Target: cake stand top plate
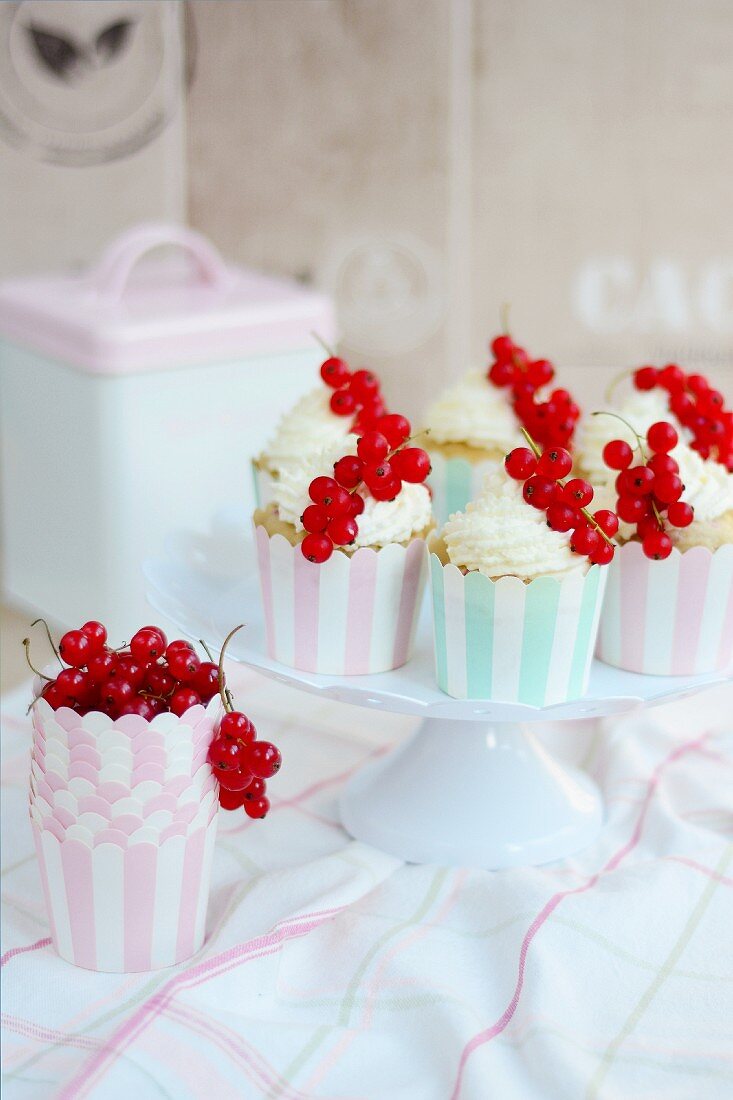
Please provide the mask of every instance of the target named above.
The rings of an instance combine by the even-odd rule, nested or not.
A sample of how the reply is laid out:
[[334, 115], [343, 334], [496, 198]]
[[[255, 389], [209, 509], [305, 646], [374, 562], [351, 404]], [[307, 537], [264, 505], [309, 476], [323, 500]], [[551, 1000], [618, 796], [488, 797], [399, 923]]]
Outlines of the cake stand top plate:
[[204, 535], [181, 532], [169, 537], [162, 557], [144, 563], [148, 599], [152, 606], [192, 639], [203, 638], [216, 653], [231, 628], [241, 621], [247, 625], [231, 641], [226, 654], [277, 681], [334, 700], [385, 711], [438, 719], [509, 722], [549, 721], [617, 714], [644, 703], [656, 703], [691, 694], [704, 686], [732, 679], [733, 669], [696, 677], [657, 677], [625, 672], [594, 659], [587, 693], [583, 698], [545, 708], [487, 700], [454, 700], [442, 692], [435, 683], [430, 612], [427, 599], [421, 611], [413, 657], [404, 667], [389, 672], [363, 676], [322, 675], [291, 669], [266, 656], [263, 619], [250, 532], [226, 513], [216, 518], [211, 533]]

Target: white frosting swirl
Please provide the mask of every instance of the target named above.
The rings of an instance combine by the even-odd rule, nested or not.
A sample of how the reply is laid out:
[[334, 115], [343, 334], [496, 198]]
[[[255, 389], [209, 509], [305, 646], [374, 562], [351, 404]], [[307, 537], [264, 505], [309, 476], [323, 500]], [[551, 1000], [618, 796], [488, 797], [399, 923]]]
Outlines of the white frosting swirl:
[[430, 430], [430, 439], [438, 443], [462, 442], [477, 447], [489, 448], [497, 445], [504, 451], [508, 451], [522, 441], [519, 424], [509, 402], [506, 390], [497, 389], [487, 378], [484, 372], [474, 371], [446, 390], [430, 407], [425, 418], [426, 425]]
[[[638, 444], [634, 433], [617, 417], [601, 414], [585, 416], [580, 428], [576, 454], [578, 463], [593, 484], [613, 483], [617, 474], [605, 465], [602, 455], [605, 445], [612, 440], [623, 440], [633, 447]], [[684, 430], [669, 409], [666, 393], [658, 389], [647, 391], [632, 389], [620, 405], [611, 406], [607, 411], [617, 413], [631, 424], [643, 438], [652, 423], [663, 421], [673, 424], [682, 437]]]
[[[357, 517], [358, 535], [352, 546], [382, 546], [395, 542], [405, 542], [428, 527], [432, 521], [431, 497], [425, 485], [404, 482], [401, 491], [393, 501], [377, 501], [365, 490], [361, 493], [365, 503], [364, 511]], [[334, 462], [345, 454], [356, 454], [356, 439], [350, 445], [334, 444], [315, 455], [301, 457], [300, 461], [293, 463], [283, 470], [274, 490], [274, 498], [280, 518], [302, 531], [301, 515], [311, 502], [308, 493], [311, 480], [320, 475], [332, 476]]]
[[322, 385], [301, 398], [291, 410], [282, 416], [272, 438], [262, 451], [261, 458], [272, 470], [279, 472], [283, 466], [338, 442], [342, 445], [349, 435], [353, 417], [335, 415], [330, 408], [330, 400], [334, 390]]
[[467, 505], [465, 511], [452, 515], [444, 526], [442, 533], [450, 561], [459, 567], [479, 571], [492, 578], [508, 575], [529, 579], [543, 575], [555, 576], [588, 569], [587, 561], [570, 551], [569, 534], [552, 531], [547, 525], [545, 512], [535, 508], [525, 502], [522, 495], [522, 483], [508, 477], [505, 471], [497, 470], [488, 475], [476, 500]]
[[712, 460], [705, 460], [695, 451], [685, 444], [679, 444], [672, 453], [679, 465], [679, 475], [685, 487], [681, 499], [694, 508], [695, 521], [704, 522], [715, 520], [733, 509], [733, 477], [722, 464]]

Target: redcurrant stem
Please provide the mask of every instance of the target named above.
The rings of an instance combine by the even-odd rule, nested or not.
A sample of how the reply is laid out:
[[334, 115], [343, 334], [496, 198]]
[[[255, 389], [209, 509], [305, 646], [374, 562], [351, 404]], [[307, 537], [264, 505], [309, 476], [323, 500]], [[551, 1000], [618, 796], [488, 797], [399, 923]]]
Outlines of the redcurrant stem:
[[45, 629], [49, 643], [60, 664], [64, 667], [58, 650], [53, 640], [47, 621], [42, 618], [38, 618], [31, 623], [31, 628], [32, 628], [39, 623], [42, 623]]
[[[215, 660], [207, 644], [203, 639], [199, 639], [199, 642], [205, 651], [210, 661], [215, 664], [219, 664]], [[228, 688], [224, 684], [224, 688], [227, 699], [231, 708], [232, 700], [232, 695]], [[221, 685], [220, 687], [220, 694], [221, 692]]]
[[503, 335], [510, 335], [509, 318], [511, 306], [510, 303], [504, 302], [500, 308], [500, 322]]
[[325, 351], [329, 357], [333, 358], [335, 355], [335, 351], [319, 334], [312, 330], [311, 330], [310, 334], [321, 346]]
[[220, 694], [226, 711], [230, 713], [233, 709], [231, 694], [226, 687], [224, 672], [224, 661], [226, 649], [231, 639], [237, 632], [243, 628], [245, 624], [240, 624], [231, 630], [225, 639], [220, 651], [220, 657], [218, 667], [218, 681]]
[[625, 370], [614, 377], [608, 385], [605, 392], [604, 397], [606, 401], [611, 402], [613, 393], [619, 384], [625, 379], [632, 376], [635, 372], [632, 370]]
[[30, 638], [26, 637], [22, 642], [24, 648], [26, 660], [29, 666], [34, 673], [41, 678], [49, 682], [52, 682], [52, 677], [47, 676], [35, 668], [30, 658]]
[[603, 410], [599, 410], [592, 413], [593, 416], [604, 415], [615, 418], [622, 422], [632, 433], [635, 437], [637, 441], [637, 448], [640, 452], [640, 456], [646, 464], [647, 459], [643, 444], [643, 439], [630, 422], [620, 415], [616, 413]]
[[[580, 512], [590, 524], [602, 537], [609, 545], [613, 546], [615, 545], [612, 540], [598, 523], [590, 512], [586, 508], [581, 507]], [[521, 431], [536, 457], [540, 458], [542, 453], [539, 447], [525, 427], [521, 426]], [[564, 482], [560, 481], [557, 483], [564, 487]]]

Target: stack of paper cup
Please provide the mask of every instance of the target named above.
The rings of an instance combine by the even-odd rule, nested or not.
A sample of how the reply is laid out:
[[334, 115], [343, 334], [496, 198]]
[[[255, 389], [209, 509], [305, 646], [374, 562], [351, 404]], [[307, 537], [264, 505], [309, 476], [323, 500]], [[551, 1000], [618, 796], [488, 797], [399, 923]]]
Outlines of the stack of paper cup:
[[170, 966], [192, 956], [203, 944], [218, 807], [217, 783], [206, 758], [222, 710], [219, 699], [193, 707], [180, 717], [166, 712], [149, 721], [135, 714], [113, 719], [96, 711], [83, 716], [63, 707], [55, 711], [41, 698], [33, 706], [33, 740], [30, 787], [30, 813], [54, 945], [62, 958], [80, 966], [99, 971], [138, 972]]

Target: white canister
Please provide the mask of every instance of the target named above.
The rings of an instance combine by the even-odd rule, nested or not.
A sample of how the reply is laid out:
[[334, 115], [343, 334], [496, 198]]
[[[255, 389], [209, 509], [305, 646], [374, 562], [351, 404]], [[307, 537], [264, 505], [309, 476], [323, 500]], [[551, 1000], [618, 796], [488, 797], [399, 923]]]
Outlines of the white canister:
[[[182, 527], [206, 533], [212, 514], [231, 505], [250, 515], [254, 506], [250, 459], [260, 451], [277, 418], [317, 381], [322, 352], [310, 332], [334, 340], [334, 315], [329, 298], [301, 286], [227, 265], [207, 240], [184, 226], [140, 225], [113, 242], [96, 267], [85, 274], [11, 280], [0, 286], [0, 349], [4, 592], [9, 601], [39, 611], [65, 625], [101, 617], [115, 638], [125, 636], [149, 617], [140, 565], [159, 550], [168, 531]], [[175, 245], [181, 254], [155, 259], [146, 255], [162, 245]]]

